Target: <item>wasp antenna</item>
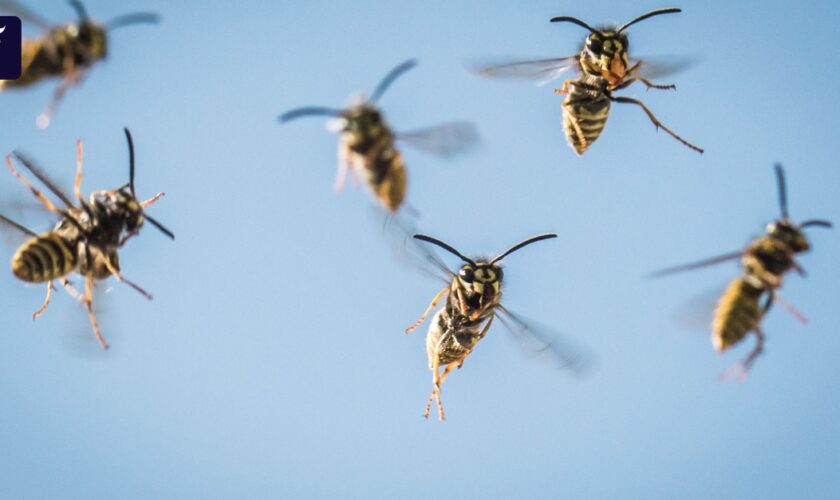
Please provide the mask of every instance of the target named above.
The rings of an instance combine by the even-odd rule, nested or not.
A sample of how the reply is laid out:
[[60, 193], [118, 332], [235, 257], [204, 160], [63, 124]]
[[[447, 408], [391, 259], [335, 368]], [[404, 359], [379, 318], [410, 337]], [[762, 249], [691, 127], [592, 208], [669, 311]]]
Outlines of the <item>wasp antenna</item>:
[[651, 11], [640, 16], [626, 23], [617, 30], [617, 33], [621, 33], [625, 29], [634, 24], [641, 21], [658, 15], [672, 13], [677, 13], [681, 12], [681, 8], [664, 8]]
[[592, 32], [596, 32], [599, 31], [590, 26], [584, 22], [576, 18], [567, 16], [560, 16], [549, 19], [551, 23], [560, 22], [569, 22], [580, 26]]
[[155, 13], [143, 12], [138, 12], [119, 16], [107, 22], [105, 26], [108, 31], [127, 26], [138, 24], [159, 24], [161, 21], [161, 16]]
[[786, 185], [784, 170], [780, 163], [776, 163], [774, 167], [776, 175], [777, 181], [778, 196], [781, 213], [783, 219], [787, 219], [789, 217], [787, 200]]
[[174, 233], [165, 227], [160, 223], [156, 220], [150, 216], [149, 216], [144, 213], [143, 218], [149, 222], [172, 240], [176, 239]]
[[539, 241], [558, 237], [553, 233], [546, 233], [529, 238], [515, 245], [490, 261], [490, 264], [493, 264], [498, 261], [510, 254], [526, 246]]
[[375, 102], [379, 99], [395, 80], [399, 78], [403, 74], [413, 68], [419, 63], [414, 59], [410, 59], [405, 61], [394, 68], [383, 78], [372, 93], [369, 99], [370, 102]]
[[335, 117], [340, 116], [343, 110], [340, 110], [331, 108], [312, 106], [295, 109], [282, 114], [277, 118], [282, 124], [298, 118], [306, 116], [326, 116]]
[[465, 256], [453, 247], [442, 241], [432, 237], [420, 234], [415, 234], [413, 238], [435, 244], [436, 245], [444, 249], [457, 256], [464, 261], [472, 265], [476, 265], [475, 261]]
[[129, 181], [128, 185], [130, 189], [132, 196], [135, 196], [134, 180], [135, 178], [135, 155], [133, 141], [131, 134], [128, 128], [124, 126], [124, 132], [127, 140], [129, 152], [129, 165], [130, 169], [129, 174]]
[[69, 0], [69, 3], [76, 12], [79, 18], [79, 22], [87, 22], [89, 19], [89, 17], [86, 9], [80, 0]]
[[811, 226], [815, 226], [827, 228], [833, 228], [833, 223], [829, 221], [825, 220], [819, 220], [815, 219], [813, 220], [809, 220], [802, 223], [799, 227], [803, 228]]

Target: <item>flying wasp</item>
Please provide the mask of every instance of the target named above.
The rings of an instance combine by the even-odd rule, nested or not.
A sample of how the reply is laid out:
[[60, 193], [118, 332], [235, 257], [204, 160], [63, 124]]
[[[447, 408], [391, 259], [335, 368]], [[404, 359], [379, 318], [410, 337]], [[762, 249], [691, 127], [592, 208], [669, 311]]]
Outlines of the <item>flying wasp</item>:
[[78, 0], [69, 0], [78, 17], [78, 21], [58, 26], [53, 25], [14, 0], [0, 0], [0, 10], [6, 10], [43, 29], [45, 33], [40, 37], [24, 39], [22, 47], [22, 74], [19, 79], [0, 81], [0, 90], [30, 87], [48, 78], [59, 77], [61, 80], [44, 112], [38, 116], [36, 123], [41, 128], [48, 127], [54, 113], [70, 86], [81, 83], [89, 70], [97, 63], [105, 59], [108, 53], [108, 35], [110, 31], [122, 27], [137, 24], [155, 24], [159, 22], [159, 16], [151, 13], [135, 13], [119, 16], [103, 24], [91, 19], [82, 3]]
[[661, 129], [686, 146], [702, 154], [704, 150], [685, 140], [660, 122], [641, 100], [623, 96], [614, 96], [613, 92], [625, 89], [637, 81], [641, 82], [648, 88], [676, 90], [676, 85], [660, 85], [652, 83], [648, 77], [666, 74], [679, 68], [657, 67], [642, 60], [631, 60], [628, 54], [629, 40], [625, 30], [633, 24], [658, 15], [682, 12], [677, 8], [665, 8], [648, 12], [618, 27], [594, 28], [582, 21], [573, 17], [564, 16], [551, 18], [550, 22], [569, 22], [590, 30], [583, 47], [578, 54], [566, 57], [513, 62], [479, 67], [476, 72], [485, 77], [508, 77], [534, 79], [544, 84], [559, 77], [570, 68], [578, 74], [577, 79], [567, 79], [555, 93], [566, 95], [562, 105], [564, 131], [570, 146], [581, 156], [600, 135], [604, 128], [612, 102], [639, 105], [657, 129]]
[[391, 213], [396, 213], [405, 200], [407, 185], [407, 174], [402, 156], [396, 145], [397, 140], [434, 154], [446, 157], [464, 152], [477, 141], [477, 134], [471, 123], [455, 122], [407, 133], [395, 133], [385, 121], [376, 103], [396, 79], [417, 65], [416, 61], [408, 60], [393, 68], [379, 83], [368, 99], [362, 95], [346, 109], [338, 109], [314, 106], [298, 108], [280, 115], [279, 120], [283, 123], [305, 116], [326, 116], [336, 118], [328, 125], [331, 130], [340, 133], [338, 152], [338, 170], [335, 186], [337, 191], [342, 189], [349, 169], [355, 182], [359, 176], [371, 191], [378, 202]]
[[805, 272], [796, 259], [796, 255], [810, 250], [810, 244], [802, 229], [813, 226], [829, 228], [833, 225], [827, 220], [812, 219], [797, 225], [789, 218], [784, 170], [778, 163], [775, 168], [781, 217], [767, 225], [765, 234], [757, 238], [744, 249], [692, 263], [669, 268], [657, 272], [652, 276], [661, 276], [704, 267], [741, 258], [742, 274], [730, 282], [717, 304], [712, 323], [712, 343], [717, 352], [723, 352], [741, 341], [752, 331], [756, 337], [756, 345], [746, 357], [723, 374], [738, 371], [742, 380], [763, 350], [765, 337], [760, 327], [761, 322], [773, 303], [778, 302], [786, 307], [801, 321], [806, 321], [799, 312], [782, 300], [777, 291], [782, 285], [782, 278], [792, 269], [804, 276]]
[[409, 333], [419, 327], [441, 300], [445, 298], [445, 304], [432, 318], [426, 339], [426, 345], [429, 367], [433, 373], [433, 390], [426, 403], [424, 417], [428, 419], [433, 401], [437, 401], [439, 420], [445, 419], [441, 395], [441, 385], [454, 368], [460, 368], [479, 342], [485, 337], [494, 319], [498, 319], [518, 340], [529, 343], [538, 350], [552, 353], [562, 366], [580, 373], [584, 367], [584, 361], [580, 351], [568, 347], [560, 348], [555, 335], [553, 341], [548, 341], [540, 331], [501, 305], [502, 285], [504, 274], [499, 262], [510, 254], [532, 243], [557, 237], [556, 234], [546, 233], [529, 238], [519, 243], [492, 259], [466, 257], [453, 247], [443, 241], [421, 234], [414, 234], [415, 239], [436, 245], [458, 257], [465, 263], [456, 274], [452, 272], [429, 251], [423, 256], [446, 275], [447, 284], [434, 298], [419, 320], [406, 329], [404, 333]]
[[[78, 206], [39, 170], [31, 160], [17, 152], [13, 154], [65, 207], [60, 209], [43, 193], [29, 182], [15, 166], [12, 154], [6, 157], [8, 168], [17, 179], [24, 184], [47, 209], [60, 217], [52, 230], [38, 234], [1, 215], [1, 221], [30, 237], [19, 247], [11, 260], [12, 273], [22, 281], [30, 283], [47, 283], [47, 293], [44, 303], [33, 315], [33, 320], [44, 312], [50, 303], [54, 281], [59, 281], [72, 296], [84, 304], [87, 310], [94, 334], [102, 347], [107, 350], [108, 345], [101, 333], [92, 304], [94, 283], [112, 276], [130, 286], [151, 301], [150, 294], [123, 276], [120, 271], [118, 249], [139, 232], [146, 220], [173, 240], [174, 234], [146, 213], [145, 209], [164, 194], [160, 193], [145, 201], [139, 202], [135, 193], [135, 157], [132, 137], [128, 129], [124, 129], [129, 149], [129, 183], [117, 189], [92, 193], [86, 202], [81, 195], [83, 148], [81, 140], [77, 141], [77, 164], [74, 193]], [[75, 271], [85, 279], [85, 294], [80, 294], [66, 278]]]

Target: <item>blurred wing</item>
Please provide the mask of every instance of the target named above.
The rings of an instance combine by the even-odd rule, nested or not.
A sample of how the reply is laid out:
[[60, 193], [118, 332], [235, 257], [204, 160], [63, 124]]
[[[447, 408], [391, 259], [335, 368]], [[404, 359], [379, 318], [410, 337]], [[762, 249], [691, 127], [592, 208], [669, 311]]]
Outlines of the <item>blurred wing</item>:
[[478, 64], [473, 66], [473, 71], [481, 76], [492, 78], [505, 78], [531, 80], [536, 81], [537, 85], [544, 85], [559, 77], [568, 70], [580, 72], [579, 55], [565, 57], [520, 61], [510, 61], [493, 64]]
[[641, 63], [638, 70], [633, 75], [649, 79], [655, 79], [680, 73], [698, 64], [701, 59], [699, 56], [658, 56], [660, 57], [641, 58], [631, 62], [631, 66], [637, 62]]
[[725, 282], [714, 286], [705, 291], [694, 296], [683, 303], [676, 312], [672, 314], [672, 319], [680, 329], [707, 334], [711, 333], [711, 327], [717, 302], [726, 289], [727, 283]]
[[50, 23], [40, 16], [15, 0], [0, 0], [0, 12], [6, 12], [21, 18], [21, 20], [28, 22], [46, 30], [51, 29], [51, 23]]
[[450, 158], [467, 152], [476, 146], [479, 141], [479, 135], [474, 125], [468, 122], [452, 122], [424, 129], [396, 134], [397, 138], [406, 144], [418, 149], [441, 157]]
[[22, 233], [27, 236], [37, 236], [37, 233], [34, 232], [12, 220], [0, 214], [0, 224], [3, 224], [5, 226], [10, 227]]
[[657, 271], [648, 276], [652, 278], [660, 277], [681, 272], [698, 269], [737, 259], [742, 257], [744, 250], [741, 251], [733, 252], [694, 262], [667, 268]]
[[14, 151], [14, 156], [51, 192], [64, 203], [67, 208], [73, 208], [73, 203], [71, 200], [70, 196], [65, 193], [29, 158], [19, 151]]
[[419, 232], [414, 223], [399, 215], [388, 217], [384, 224], [383, 231], [398, 261], [445, 283], [450, 283], [453, 274], [442, 260], [434, 252], [430, 246], [413, 238], [413, 235]]
[[522, 347], [529, 351], [542, 356], [546, 356], [559, 368], [569, 370], [577, 376], [585, 374], [592, 365], [592, 358], [583, 347], [563, 337], [557, 332], [544, 327], [538, 326], [533, 321], [528, 321], [512, 313], [503, 306], [497, 305], [495, 315]]

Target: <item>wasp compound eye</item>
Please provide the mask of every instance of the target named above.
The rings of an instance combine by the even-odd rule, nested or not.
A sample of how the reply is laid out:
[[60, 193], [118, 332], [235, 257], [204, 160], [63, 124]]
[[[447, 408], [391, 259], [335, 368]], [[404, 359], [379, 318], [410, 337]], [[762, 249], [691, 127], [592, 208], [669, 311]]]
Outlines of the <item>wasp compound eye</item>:
[[467, 267], [465, 267], [460, 269], [459, 275], [462, 280], [467, 283], [472, 283], [474, 280], [474, 269]]
[[600, 53], [603, 48], [603, 43], [601, 39], [595, 36], [587, 37], [586, 44], [587, 48], [589, 48], [592, 52], [596, 53]]

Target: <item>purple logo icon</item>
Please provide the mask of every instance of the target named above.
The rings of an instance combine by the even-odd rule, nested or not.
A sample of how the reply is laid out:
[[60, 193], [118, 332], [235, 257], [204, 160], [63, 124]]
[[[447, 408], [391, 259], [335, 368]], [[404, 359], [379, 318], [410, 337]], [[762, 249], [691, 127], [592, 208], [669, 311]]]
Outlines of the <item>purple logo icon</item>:
[[19, 18], [15, 16], [0, 16], [0, 80], [11, 80], [18, 79], [21, 75], [21, 47], [22, 43], [21, 26], [21, 22]]

